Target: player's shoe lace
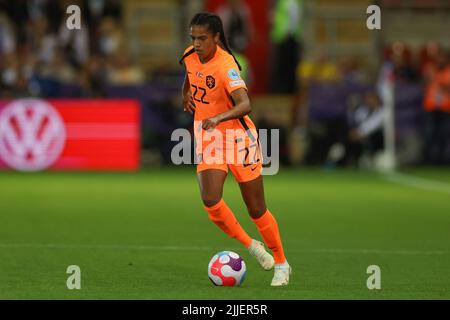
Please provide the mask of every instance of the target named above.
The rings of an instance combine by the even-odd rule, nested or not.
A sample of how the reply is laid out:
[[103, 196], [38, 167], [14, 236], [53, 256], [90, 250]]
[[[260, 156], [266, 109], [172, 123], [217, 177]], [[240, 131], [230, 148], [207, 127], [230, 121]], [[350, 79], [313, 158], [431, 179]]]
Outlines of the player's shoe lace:
[[248, 249], [250, 254], [255, 257], [259, 264], [266, 270], [270, 270], [274, 267], [275, 263], [274, 258], [266, 251], [263, 243], [259, 241], [255, 241], [253, 238], [252, 243]]
[[274, 276], [271, 283], [271, 286], [283, 286], [288, 285], [289, 281], [289, 278], [292, 273], [292, 269], [287, 262], [283, 264], [279, 265], [275, 265], [275, 269]]

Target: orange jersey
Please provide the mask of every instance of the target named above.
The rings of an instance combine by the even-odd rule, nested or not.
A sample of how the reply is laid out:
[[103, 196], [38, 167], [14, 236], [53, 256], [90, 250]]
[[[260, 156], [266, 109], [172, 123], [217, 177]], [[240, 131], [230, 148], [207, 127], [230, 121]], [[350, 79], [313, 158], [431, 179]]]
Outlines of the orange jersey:
[[444, 69], [437, 72], [434, 78], [428, 86], [425, 92], [424, 106], [426, 111], [441, 111], [450, 112], [450, 65]]
[[232, 55], [218, 46], [214, 57], [206, 63], [202, 63], [195, 52], [188, 53], [194, 48], [190, 46], [185, 52], [184, 59], [191, 92], [196, 106], [194, 118], [194, 131], [196, 143], [196, 153], [200, 162], [197, 167], [198, 172], [209, 169], [218, 169], [227, 172], [229, 167], [238, 182], [245, 182], [257, 178], [262, 172], [262, 159], [255, 125], [247, 115], [239, 119], [230, 120], [219, 123], [214, 130], [202, 130], [201, 121], [232, 109], [234, 104], [231, 95], [233, 91], [243, 88], [248, 90], [240, 75], [238, 67]]
[[[238, 66], [234, 60], [233, 56], [224, 50], [218, 45], [217, 50], [213, 58], [206, 63], [202, 63], [195, 52], [187, 56], [184, 60], [188, 77], [196, 107], [194, 121], [200, 121], [217, 115], [227, 111], [233, 107], [233, 101], [231, 97], [231, 93], [236, 90], [242, 88], [247, 89], [245, 82], [241, 78]], [[247, 115], [242, 118], [225, 121], [219, 124], [216, 128], [224, 133], [226, 129], [243, 129], [241, 130], [256, 129], [252, 121]], [[194, 47], [190, 46], [185, 52], [189, 51]]]

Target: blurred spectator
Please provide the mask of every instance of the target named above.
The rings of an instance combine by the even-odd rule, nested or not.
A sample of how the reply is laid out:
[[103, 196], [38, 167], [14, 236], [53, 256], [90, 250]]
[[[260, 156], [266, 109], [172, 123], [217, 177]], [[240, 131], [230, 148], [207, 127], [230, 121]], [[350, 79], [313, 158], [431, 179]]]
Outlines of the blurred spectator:
[[54, 52], [56, 48], [57, 40], [55, 34], [50, 31], [48, 21], [44, 15], [40, 17], [28, 22], [27, 29], [27, 43], [30, 47], [31, 52], [35, 55], [38, 61], [44, 63], [49, 64], [53, 59]]
[[15, 1], [5, 0], [0, 0], [0, 12], [8, 17], [11, 22], [14, 22], [16, 29], [17, 37], [21, 40], [23, 40], [24, 31], [24, 27], [29, 19], [27, 7], [27, 0], [19, 0]]
[[127, 55], [124, 51], [118, 51], [114, 56], [112, 60], [108, 74], [107, 81], [108, 83], [118, 85], [130, 85], [139, 84], [144, 81], [144, 75], [140, 68], [130, 63], [130, 61]]
[[83, 96], [96, 98], [105, 96], [105, 89], [107, 78], [106, 65], [104, 59], [97, 55], [93, 55], [85, 65], [80, 76]]
[[[298, 66], [297, 71], [299, 82], [298, 90], [294, 100], [293, 115], [295, 131], [299, 136], [304, 135], [308, 142], [308, 148], [305, 159], [306, 163], [311, 164], [324, 164], [329, 153], [331, 147], [337, 143], [343, 144], [346, 134], [344, 105], [346, 91], [342, 88], [341, 77], [338, 67], [328, 59], [328, 56], [324, 50], [320, 50], [313, 59], [304, 61]], [[305, 139], [300, 136], [300, 140]]]
[[107, 17], [115, 21], [121, 21], [122, 17], [122, 8], [119, 0], [83, 0], [83, 7], [84, 9], [83, 14], [88, 28], [90, 41], [90, 45], [92, 53], [96, 54], [100, 53], [99, 43], [98, 38], [100, 37], [101, 29], [102, 25]]
[[36, 57], [31, 50], [30, 46], [27, 45], [23, 45], [18, 51], [17, 49], [18, 62], [19, 60], [20, 71], [24, 78], [28, 81], [33, 77], [36, 72], [36, 66], [38, 61]]
[[294, 97], [292, 111], [292, 121], [291, 125], [294, 127], [298, 127], [305, 128], [309, 122], [307, 120], [309, 103], [308, 98], [308, 91], [311, 85], [316, 83], [320, 84], [335, 83], [339, 80], [339, 74], [337, 66], [329, 61], [328, 56], [324, 50], [319, 49], [312, 60], [304, 60], [297, 66], [296, 70], [297, 84], [298, 82], [297, 90]]
[[339, 80], [339, 72], [338, 67], [334, 63], [330, 61], [328, 54], [323, 50], [319, 49], [318, 53], [314, 56], [316, 57], [311, 60], [306, 60], [299, 64], [296, 70], [301, 86], [305, 87], [314, 82], [318, 83], [333, 82]]
[[122, 7], [119, 0], [83, 0], [83, 6], [87, 25], [89, 29], [95, 32], [101, 21], [106, 17], [111, 17], [117, 20], [122, 20]]
[[88, 61], [90, 51], [89, 50], [89, 34], [87, 28], [85, 24], [83, 24], [83, 20], [81, 20], [81, 29], [69, 30], [66, 26], [65, 20], [59, 27], [58, 40], [58, 45], [62, 47], [68, 60], [75, 68], [79, 68]]
[[396, 81], [411, 82], [418, 82], [420, 79], [419, 73], [413, 62], [413, 57], [411, 49], [403, 42], [399, 41], [394, 42], [389, 50], [390, 58], [393, 64]]
[[9, 18], [4, 14], [0, 12], [0, 57], [11, 53], [15, 51], [16, 47], [16, 39], [15, 35], [14, 28]]
[[57, 1], [51, 0], [28, 0], [26, 8], [27, 8], [29, 20], [33, 22], [39, 20], [44, 19], [48, 21], [48, 26], [51, 33], [55, 33], [63, 18], [62, 11]]
[[275, 3], [272, 25], [271, 38], [275, 48], [275, 60], [274, 71], [272, 77], [272, 92], [277, 93], [294, 94], [296, 87], [296, 73], [297, 65], [300, 60], [301, 48], [302, 26], [303, 0], [277, 0]]
[[77, 78], [77, 74], [72, 66], [67, 60], [62, 49], [58, 48], [53, 53], [51, 61], [50, 61], [41, 67], [39, 74], [44, 77], [53, 79], [65, 83], [72, 83], [78, 80]]
[[12, 54], [8, 54], [3, 56], [1, 63], [2, 66], [1, 71], [1, 84], [3, 89], [13, 90], [17, 81], [19, 77], [19, 70], [18, 63], [16, 55]]
[[420, 69], [423, 80], [427, 83], [432, 80], [439, 68], [439, 57], [441, 53], [442, 49], [437, 41], [430, 41], [421, 49], [419, 54], [420, 56]]
[[341, 61], [339, 68], [339, 72], [341, 75], [343, 82], [349, 84], [362, 84], [367, 82], [367, 75], [363, 70], [358, 60], [353, 56], [347, 56]]
[[254, 33], [252, 22], [251, 12], [244, 0], [228, 0], [225, 4], [218, 9], [217, 13], [221, 18], [223, 23], [224, 31], [227, 36], [231, 50], [237, 53], [244, 53], [253, 37]]
[[112, 56], [121, 49], [125, 46], [123, 30], [115, 19], [110, 17], [105, 17], [101, 22], [96, 36], [97, 46], [94, 51], [99, 53], [103, 57], [108, 58]]
[[249, 62], [245, 53], [254, 36], [254, 28], [250, 9], [244, 0], [228, 0], [225, 4], [218, 8], [217, 13], [222, 19], [225, 34], [229, 42], [229, 45], [235, 56], [242, 68], [241, 73], [242, 78], [246, 81], [247, 86], [251, 88], [252, 74]]
[[0, 61], [0, 73], [1, 77], [0, 82], [0, 97], [7, 98], [13, 98], [19, 96], [29, 95], [28, 84], [34, 75], [34, 71], [36, 63], [36, 60], [32, 54], [30, 54], [31, 51], [25, 46], [18, 50], [17, 53], [5, 55], [3, 57]]
[[450, 68], [449, 53], [441, 49], [438, 60], [437, 69], [435, 73], [429, 75], [429, 81], [426, 85], [425, 93], [424, 106], [426, 112], [425, 139], [425, 162], [428, 164], [440, 165], [446, 163], [446, 151], [450, 135]]
[[384, 108], [381, 100], [375, 91], [371, 91], [366, 94], [362, 103], [359, 103], [355, 106], [349, 106], [347, 122], [348, 120], [348, 135], [345, 148], [345, 160], [348, 165], [355, 166], [359, 165], [363, 155], [370, 160], [379, 151], [384, 150], [384, 139], [383, 130]]
[[26, 42], [26, 29], [28, 22], [33, 22], [42, 18], [48, 19], [51, 32], [55, 33], [63, 17], [63, 13], [61, 9], [61, 4], [59, 1], [51, 0], [17, 0], [13, 1], [5, 0], [0, 0], [0, 12], [6, 13], [11, 20], [14, 21], [16, 29], [18, 43]]

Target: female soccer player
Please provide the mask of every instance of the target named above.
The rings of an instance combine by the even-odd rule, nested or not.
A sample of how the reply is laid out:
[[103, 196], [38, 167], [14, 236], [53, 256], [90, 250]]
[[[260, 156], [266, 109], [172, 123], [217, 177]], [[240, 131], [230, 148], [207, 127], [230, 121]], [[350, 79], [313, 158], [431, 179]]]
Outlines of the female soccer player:
[[[248, 115], [252, 111], [246, 86], [240, 75], [240, 66], [230, 50], [225, 37], [221, 19], [216, 15], [208, 13], [199, 13], [194, 16], [190, 24], [190, 34], [193, 45], [186, 49], [180, 63], [184, 62], [187, 72], [182, 90], [184, 110], [194, 114], [194, 130], [197, 147], [196, 152], [199, 162], [197, 166], [198, 179], [204, 207], [212, 221], [227, 234], [241, 242], [257, 260], [265, 270], [275, 269], [272, 286], [288, 285], [291, 269], [285, 257], [276, 219], [266, 207], [263, 187], [261, 154], [255, 126]], [[274, 258], [265, 249], [263, 243], [252, 238], [245, 232], [236, 219], [233, 213], [222, 198], [224, 184], [229, 167], [239, 185], [249, 213], [266, 244], [272, 251]], [[236, 138], [235, 132], [245, 132], [244, 137]], [[206, 138], [213, 130], [215, 139]], [[228, 157], [229, 152], [236, 156]], [[244, 161], [238, 161], [239, 156]], [[217, 131], [221, 136], [217, 136]]]

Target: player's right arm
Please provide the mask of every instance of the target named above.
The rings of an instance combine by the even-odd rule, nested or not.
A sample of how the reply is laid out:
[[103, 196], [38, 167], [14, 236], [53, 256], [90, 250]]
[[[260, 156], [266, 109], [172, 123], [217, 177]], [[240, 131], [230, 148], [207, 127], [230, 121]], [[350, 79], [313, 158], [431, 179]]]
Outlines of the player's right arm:
[[183, 97], [183, 103], [184, 111], [189, 112], [192, 114], [195, 112], [195, 105], [190, 88], [190, 84], [188, 76], [186, 74], [183, 85], [182, 93]]

